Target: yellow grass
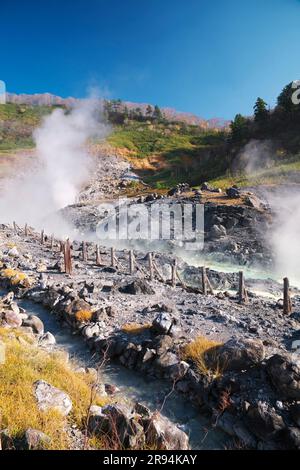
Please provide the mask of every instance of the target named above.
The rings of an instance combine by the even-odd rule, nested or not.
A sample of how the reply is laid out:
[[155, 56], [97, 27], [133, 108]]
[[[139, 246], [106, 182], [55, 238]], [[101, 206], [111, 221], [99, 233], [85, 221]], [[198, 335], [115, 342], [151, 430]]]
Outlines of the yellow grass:
[[127, 324], [124, 324], [121, 329], [124, 333], [131, 334], [139, 334], [150, 328], [151, 328], [151, 324], [146, 324], [131, 323]]
[[75, 315], [76, 320], [82, 323], [89, 322], [91, 319], [93, 314], [92, 311], [88, 310], [79, 310], [81, 311], [77, 311]]
[[[0, 328], [0, 340], [6, 344], [6, 363], [0, 366], [0, 429], [8, 429], [11, 437], [21, 437], [27, 428], [34, 428], [42, 431], [51, 438], [51, 443], [47, 447], [51, 449], [65, 449], [69, 447], [68, 437], [65, 429], [66, 419], [70, 424], [74, 423], [82, 427], [85, 421], [90, 402], [93, 379], [89, 374], [82, 374], [74, 372], [68, 364], [63, 361], [61, 354], [45, 352], [32, 345], [18, 339], [25, 336], [18, 332]], [[54, 386], [66, 392], [71, 398], [73, 405], [70, 415], [66, 418], [55, 411], [42, 412], [38, 409], [34, 393], [33, 383], [40, 379], [44, 380]], [[102, 406], [106, 403], [106, 399], [96, 396], [93, 403]]]
[[[218, 359], [217, 348], [223, 344], [212, 340], [202, 336], [198, 336], [191, 342], [184, 347], [182, 353], [182, 360], [190, 360], [197, 366], [198, 372], [202, 374], [211, 376], [215, 378], [220, 376], [222, 372]], [[209, 361], [210, 365], [208, 365], [208, 357]]]
[[1, 271], [0, 275], [10, 281], [11, 285], [15, 286], [20, 285], [24, 287], [30, 287], [30, 281], [27, 275], [17, 270], [10, 268], [6, 268]]

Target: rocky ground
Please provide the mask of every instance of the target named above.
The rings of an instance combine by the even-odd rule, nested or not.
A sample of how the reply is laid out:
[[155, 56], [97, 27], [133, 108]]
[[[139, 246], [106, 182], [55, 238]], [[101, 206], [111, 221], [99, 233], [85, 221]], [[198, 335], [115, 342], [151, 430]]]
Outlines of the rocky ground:
[[[297, 409], [300, 389], [298, 356], [292, 349], [292, 342], [299, 338], [300, 296], [293, 297], [293, 313], [288, 317], [283, 315], [281, 301], [263, 298], [249, 292], [249, 303], [240, 305], [234, 292], [237, 287], [237, 276], [211, 272], [207, 273], [216, 293], [205, 296], [178, 283], [174, 288], [166, 282], [149, 279], [146, 253], [137, 253], [139, 270], [130, 275], [128, 269], [128, 252], [116, 251], [117, 265], [112, 268], [109, 251], [102, 249], [100, 267], [95, 264], [95, 245], [89, 244], [88, 261], [83, 261], [81, 244], [77, 242], [72, 243], [73, 272], [71, 276], [65, 274], [58, 241], [51, 250], [48, 239], [41, 245], [40, 235], [33, 232], [25, 238], [23, 230], [16, 233], [12, 227], [2, 225], [0, 233], [2, 256], [1, 282], [4, 287], [13, 288], [17, 296], [26, 297], [42, 304], [57, 314], [58, 320], [65, 322], [73, 329], [81, 333], [91, 348], [117, 359], [124, 365], [159, 378], [164, 378], [176, 382], [176, 388], [187, 395], [206, 411], [210, 411], [221, 428], [250, 447], [269, 448], [287, 447], [292, 448], [299, 446], [299, 429], [292, 417]], [[203, 377], [191, 362], [181, 361], [181, 352], [184, 346], [199, 335], [215, 340], [224, 344], [218, 352], [219, 359], [227, 372], [217, 379], [210, 373]], [[158, 268], [167, 281], [172, 258], [158, 253], [155, 259]], [[181, 270], [187, 283], [190, 270], [195, 275], [195, 268], [182, 264]], [[26, 278], [20, 277], [16, 272], [26, 273]], [[14, 269], [13, 275], [8, 269]], [[263, 427], [257, 431], [256, 426]]]

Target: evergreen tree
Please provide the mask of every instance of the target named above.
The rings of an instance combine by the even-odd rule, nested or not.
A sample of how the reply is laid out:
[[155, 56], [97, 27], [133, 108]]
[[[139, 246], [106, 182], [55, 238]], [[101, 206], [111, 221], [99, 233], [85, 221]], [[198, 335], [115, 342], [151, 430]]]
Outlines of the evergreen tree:
[[263, 125], [268, 121], [269, 115], [269, 111], [267, 108], [267, 103], [261, 98], [257, 98], [256, 102], [254, 106], [254, 117], [256, 122], [262, 125]]

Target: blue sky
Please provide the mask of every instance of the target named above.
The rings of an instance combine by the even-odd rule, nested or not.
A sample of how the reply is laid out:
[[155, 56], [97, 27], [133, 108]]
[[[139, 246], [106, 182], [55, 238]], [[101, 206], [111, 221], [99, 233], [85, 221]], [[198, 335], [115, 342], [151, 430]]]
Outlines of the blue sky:
[[232, 118], [236, 113], [251, 114], [255, 99], [260, 95], [272, 106], [283, 85], [300, 78], [300, 0], [294, 0], [54, 0], [0, 0], [0, 48], [1, 52], [0, 78], [6, 82], [8, 91], [19, 93], [36, 93], [49, 92], [63, 96], [84, 97], [90, 87], [98, 87], [105, 96], [131, 101], [155, 103], [193, 113], [208, 118], [215, 117]]

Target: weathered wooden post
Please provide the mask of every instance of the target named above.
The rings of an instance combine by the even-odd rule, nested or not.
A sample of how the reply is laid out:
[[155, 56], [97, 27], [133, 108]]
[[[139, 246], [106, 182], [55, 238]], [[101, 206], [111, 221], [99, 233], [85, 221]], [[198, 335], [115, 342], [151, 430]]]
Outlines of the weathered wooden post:
[[290, 292], [289, 280], [288, 278], [284, 278], [283, 283], [284, 281], [284, 294], [283, 309], [283, 313], [286, 315], [290, 315], [292, 311], [292, 305], [291, 301]]
[[101, 257], [99, 245], [97, 243], [96, 248], [96, 265], [99, 266], [101, 265]]
[[54, 234], [52, 234], [50, 238], [50, 248], [53, 249], [54, 243]]
[[177, 263], [176, 258], [173, 262], [172, 266], [171, 267], [171, 281], [172, 287], [175, 287], [176, 285], [177, 267]]
[[244, 275], [243, 271], [240, 271], [239, 274], [239, 294], [238, 292], [239, 302], [240, 304], [245, 303], [248, 301], [248, 297], [247, 292], [245, 286]]
[[149, 269], [150, 277], [150, 281], [153, 281], [154, 277], [153, 263], [153, 259], [152, 254], [150, 251], [148, 254]]
[[66, 274], [72, 274], [72, 265], [71, 252], [71, 248], [69, 239], [68, 238], [64, 244], [64, 256], [65, 270]]
[[41, 244], [43, 245], [45, 241], [44, 228], [41, 232]]
[[134, 270], [134, 254], [133, 250], [130, 250], [129, 253], [129, 270], [130, 274], [133, 274]]
[[110, 251], [111, 255], [111, 267], [115, 267], [116, 262], [115, 264], [116, 259], [115, 256], [115, 251], [114, 247], [111, 247]]
[[28, 225], [26, 222], [24, 232], [25, 233], [25, 237], [28, 237]]
[[13, 221], [13, 227], [15, 234], [18, 234], [17, 227], [17, 225], [15, 221]]
[[88, 258], [87, 245], [85, 241], [83, 241], [82, 244], [82, 258], [84, 262], [87, 262], [88, 260]]
[[207, 295], [207, 280], [206, 267], [202, 267], [201, 269], [202, 285], [202, 289], [203, 295]]

